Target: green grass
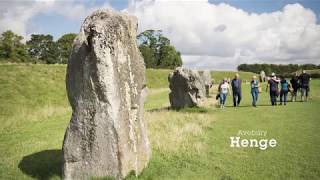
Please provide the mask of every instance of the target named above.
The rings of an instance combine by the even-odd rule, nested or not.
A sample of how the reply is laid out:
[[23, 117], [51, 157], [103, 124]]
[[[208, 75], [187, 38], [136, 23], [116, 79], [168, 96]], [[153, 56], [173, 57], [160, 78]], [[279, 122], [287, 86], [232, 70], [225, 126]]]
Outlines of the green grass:
[[236, 73], [238, 73], [239, 74], [241, 79], [245, 82], [246, 81], [251, 81], [253, 75], [258, 75], [250, 72], [243, 72], [239, 71], [241, 72], [227, 71], [213, 71], [211, 72], [212, 78], [214, 78], [216, 82], [215, 82], [216, 84], [220, 82], [219, 81], [223, 79], [224, 78], [228, 78], [233, 79]]
[[168, 88], [169, 85], [168, 80], [168, 76], [171, 71], [172, 73], [172, 70], [162, 69], [147, 69], [146, 71], [147, 83], [147, 87], [150, 88]]
[[[318, 116], [320, 101], [320, 80], [312, 81], [311, 95], [312, 99], [306, 103], [297, 102], [275, 107], [269, 106], [269, 96], [264, 92], [260, 95], [257, 108], [251, 107], [251, 99], [249, 91], [249, 85], [244, 84], [243, 91], [243, 100], [240, 108], [234, 109], [231, 105], [231, 97], [226, 98], [228, 107], [222, 110], [215, 107], [213, 98], [208, 99], [201, 108], [189, 108], [178, 111], [167, 110], [169, 103], [167, 77], [169, 70], [147, 70], [147, 84], [149, 88], [149, 95], [145, 104], [145, 116], [152, 148], [152, 158], [148, 166], [139, 177], [139, 179], [294, 179], [320, 179], [320, 139], [320, 122]], [[0, 64], [0, 124], [0, 179], [61, 179], [61, 147], [65, 129], [71, 117], [71, 112], [65, 93], [65, 66], [33, 65], [12, 65]], [[276, 138], [279, 146], [262, 151], [255, 148], [230, 148], [230, 136], [235, 136], [239, 130], [264, 130], [268, 132], [267, 138]], [[213, 77], [220, 79], [224, 76], [233, 76], [234, 72], [213, 72]], [[250, 78], [253, 74], [247, 73], [239, 74], [243, 79]], [[130, 176], [126, 179], [138, 179], [134, 176]]]

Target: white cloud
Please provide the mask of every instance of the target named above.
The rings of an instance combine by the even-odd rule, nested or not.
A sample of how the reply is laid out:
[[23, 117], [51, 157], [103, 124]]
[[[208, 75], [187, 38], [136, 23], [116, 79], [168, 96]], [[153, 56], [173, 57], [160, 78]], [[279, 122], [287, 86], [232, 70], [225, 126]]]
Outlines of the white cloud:
[[[106, 3], [100, 6], [95, 5], [93, 1], [90, 5], [90, 1], [80, 0], [71, 0], [67, 1], [51, 0], [39, 0], [17, 1], [0, 1], [0, 33], [7, 30], [11, 30], [27, 38], [31, 33], [36, 33], [34, 29], [29, 28], [33, 28], [32, 18], [41, 13], [44, 14], [54, 14], [63, 16], [71, 20], [77, 21], [81, 21], [88, 15], [93, 11], [99, 8], [109, 7], [110, 5]], [[47, 20], [50, 21], [50, 19]]]
[[137, 16], [139, 20], [139, 31], [143, 31], [149, 29], [161, 29], [165, 34], [182, 54], [184, 63], [189, 67], [199, 67], [233, 69], [240, 63], [303, 63], [320, 63], [320, 27], [316, 22], [316, 15], [310, 10], [305, 8], [299, 4], [291, 4], [287, 5], [280, 11], [260, 14], [250, 13], [244, 11], [223, 3], [218, 5], [211, 4], [206, 1], [197, 2], [193, 1], [176, 1], [166, 2], [147, 0], [142, 0], [133, 2], [128, 11]]

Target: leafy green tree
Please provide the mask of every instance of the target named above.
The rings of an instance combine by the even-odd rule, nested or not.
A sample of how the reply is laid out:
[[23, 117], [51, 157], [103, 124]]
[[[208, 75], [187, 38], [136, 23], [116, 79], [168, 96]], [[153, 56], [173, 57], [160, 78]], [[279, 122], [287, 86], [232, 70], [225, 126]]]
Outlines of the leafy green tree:
[[162, 35], [162, 31], [158, 30], [148, 30], [141, 33], [137, 36], [138, 43], [140, 43], [139, 48], [144, 58], [145, 63], [147, 68], [168, 68], [172, 69], [178, 66], [182, 66], [181, 54], [178, 52], [176, 50], [171, 44], [170, 46], [170, 40], [166, 37]]
[[59, 63], [67, 64], [65, 63], [67, 63], [70, 56], [72, 50], [72, 46], [73, 42], [77, 35], [73, 33], [68, 33], [70, 34], [66, 34], [59, 38], [56, 43], [57, 43], [59, 54]]
[[176, 50], [173, 46], [167, 45], [163, 46], [162, 46], [160, 50], [160, 60], [158, 66], [161, 68], [167, 68], [172, 69], [174, 68], [182, 65], [182, 61], [181, 58], [180, 53], [176, 51]]
[[158, 44], [159, 34], [162, 32], [160, 31], [151, 30], [147, 30], [141, 33], [137, 36], [138, 41], [140, 41], [140, 44], [145, 45], [154, 50], [154, 52], [156, 52], [158, 48]]
[[31, 37], [32, 38], [28, 41], [27, 42], [29, 54], [34, 58], [42, 62], [44, 62], [48, 64], [52, 64], [60, 62], [59, 61], [59, 51], [57, 44], [53, 41], [53, 37], [50, 35], [36, 34], [32, 34]]
[[262, 64], [262, 68], [261, 66], [262, 69], [260, 69], [264, 71], [266, 75], [270, 75], [272, 72], [272, 71], [271, 67], [267, 64]]
[[3, 32], [0, 38], [0, 57], [4, 59], [8, 59], [10, 61], [21, 62], [25, 62], [30, 61], [30, 57], [27, 52], [26, 47], [21, 41], [23, 40], [23, 37], [16, 34], [9, 30], [10, 31], [7, 31]]
[[156, 60], [154, 51], [148, 46], [143, 44], [139, 46], [140, 51], [142, 55], [144, 58], [145, 64], [147, 69], [148, 68], [155, 68], [156, 66]]

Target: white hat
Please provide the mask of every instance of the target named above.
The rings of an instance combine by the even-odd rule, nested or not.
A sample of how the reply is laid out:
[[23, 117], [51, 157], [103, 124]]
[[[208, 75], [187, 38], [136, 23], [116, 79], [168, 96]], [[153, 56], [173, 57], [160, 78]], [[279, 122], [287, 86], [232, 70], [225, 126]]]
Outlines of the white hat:
[[275, 74], [276, 73], [272, 72], [271, 76], [275, 76]]

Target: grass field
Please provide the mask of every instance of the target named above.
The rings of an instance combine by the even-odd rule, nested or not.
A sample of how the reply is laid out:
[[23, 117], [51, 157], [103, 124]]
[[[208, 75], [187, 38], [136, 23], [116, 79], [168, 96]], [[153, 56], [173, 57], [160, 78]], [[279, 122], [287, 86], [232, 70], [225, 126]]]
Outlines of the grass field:
[[[168, 110], [168, 86], [167, 77], [169, 70], [147, 70], [147, 82], [149, 89], [149, 94], [145, 107], [145, 117], [152, 146], [152, 158], [148, 166], [138, 178], [143, 179], [298, 179], [320, 179], [320, 130], [320, 123], [318, 115], [320, 103], [320, 80], [312, 80], [311, 95], [312, 99], [306, 103], [299, 102], [290, 103], [286, 106], [269, 107], [269, 99], [267, 93], [260, 94], [257, 108], [251, 107], [251, 99], [249, 91], [249, 85], [244, 85], [241, 107], [234, 109], [231, 105], [231, 96], [227, 100], [228, 107], [222, 110], [216, 107], [214, 98], [210, 98], [205, 101], [202, 107], [177, 111]], [[0, 155], [0, 179], [61, 179], [61, 147], [65, 129], [70, 119], [71, 111], [66, 97], [64, 80], [65, 76], [65, 66], [59, 65], [11, 65], [1, 64], [0, 69]], [[264, 151], [254, 148], [230, 148], [230, 136], [236, 136], [239, 130], [262, 130], [267, 131], [267, 138], [276, 138], [278, 146]], [[227, 76], [233, 77], [234, 72], [213, 72], [213, 78], [218, 79]], [[240, 73], [244, 79], [249, 78], [253, 74], [247, 73]], [[241, 136], [241, 138], [252, 138], [255, 136]], [[133, 175], [126, 179], [137, 179]]]

